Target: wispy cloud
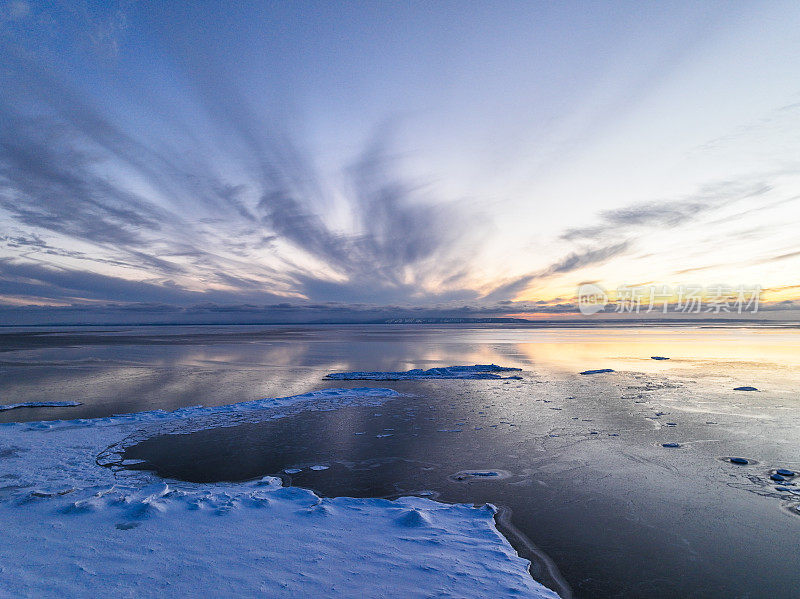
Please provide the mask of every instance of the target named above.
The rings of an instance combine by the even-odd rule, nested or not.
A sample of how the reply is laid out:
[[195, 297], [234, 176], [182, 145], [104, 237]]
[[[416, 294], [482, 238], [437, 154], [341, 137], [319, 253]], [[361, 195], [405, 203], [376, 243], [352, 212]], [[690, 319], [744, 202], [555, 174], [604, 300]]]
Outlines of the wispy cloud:
[[757, 260], [755, 263], [768, 263], [781, 261], [800, 257], [800, 251], [793, 251]]
[[742, 181], [725, 181], [709, 185], [687, 197], [656, 202], [643, 202], [617, 209], [600, 211], [600, 224], [588, 227], [569, 229], [562, 234], [562, 239], [570, 241], [616, 235], [629, 235], [641, 230], [651, 228], [670, 228], [685, 224], [704, 214], [734, 202], [754, 198], [765, 194], [773, 188], [769, 184], [761, 180], [752, 181], [748, 178]]
[[541, 281], [553, 276], [572, 272], [588, 266], [603, 263], [614, 257], [626, 252], [630, 246], [629, 242], [625, 241], [604, 246], [584, 249], [570, 254], [539, 271], [533, 272], [503, 283], [484, 296], [484, 300], [491, 301], [513, 299], [537, 282]]
[[[36, 271], [39, 290], [48, 297], [76, 297], [76, 290], [95, 297], [141, 301], [194, 301], [202, 289], [210, 298], [224, 289], [230, 294], [295, 297], [313, 300], [430, 301], [474, 297], [476, 292], [458, 288], [452, 274], [461, 267], [464, 253], [474, 251], [481, 241], [475, 218], [462, 206], [428, 197], [429, 190], [396, 174], [389, 152], [390, 135], [380, 131], [344, 174], [345, 188], [337, 188], [318, 174], [310, 159], [281, 131], [267, 128], [235, 93], [201, 81], [203, 104], [234, 160], [246, 168], [239, 180], [220, 177], [202, 152], [169, 153], [166, 140], [141, 141], [21, 52], [11, 52], [12, 65], [1, 78], [8, 92], [0, 104], [0, 208], [23, 234], [4, 238], [7, 249], [25, 249], [3, 265], [6, 276], [24, 267], [33, 270], [45, 255], [83, 261], [89, 271], [82, 283], [75, 268], [62, 264]], [[334, 229], [329, 220], [333, 196], [344, 197], [350, 225]], [[104, 295], [92, 285], [104, 276], [111, 280]], [[74, 249], [77, 245], [97, 248], [91, 252]], [[121, 281], [139, 282], [127, 287]]]

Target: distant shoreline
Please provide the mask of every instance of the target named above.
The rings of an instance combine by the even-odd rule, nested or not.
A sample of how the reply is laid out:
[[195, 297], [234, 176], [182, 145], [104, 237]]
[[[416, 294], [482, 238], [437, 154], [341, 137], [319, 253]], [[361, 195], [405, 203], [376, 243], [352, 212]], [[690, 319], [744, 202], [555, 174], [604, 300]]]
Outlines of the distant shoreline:
[[0, 329], [23, 328], [150, 327], [237, 326], [382, 326], [446, 325], [510, 325], [514, 327], [533, 328], [591, 328], [614, 327], [680, 327], [684, 326], [717, 327], [800, 328], [800, 322], [793, 320], [731, 319], [710, 318], [698, 319], [625, 319], [537, 320], [502, 318], [495, 319], [429, 318], [390, 319], [355, 321], [302, 321], [268, 322], [251, 321], [245, 322], [209, 321], [189, 322], [136, 322], [108, 321], [93, 323], [58, 322], [50, 323], [0, 323]]

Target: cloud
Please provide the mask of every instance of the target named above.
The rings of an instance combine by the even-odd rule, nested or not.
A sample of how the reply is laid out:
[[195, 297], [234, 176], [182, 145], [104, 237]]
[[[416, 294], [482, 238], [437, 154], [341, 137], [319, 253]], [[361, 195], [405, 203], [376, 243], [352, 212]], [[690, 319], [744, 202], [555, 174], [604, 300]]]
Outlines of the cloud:
[[[282, 302], [270, 304], [204, 302], [187, 306], [155, 302], [120, 304], [112, 302], [61, 306], [0, 306], [0, 317], [4, 323], [15, 325], [48, 324], [96, 324], [109, 325], [132, 324], [288, 324], [311, 323], [365, 323], [442, 321], [456, 323], [514, 317], [523, 318], [527, 315], [549, 316], [546, 320], [537, 320], [538, 325], [547, 326], [549, 322], [565, 323], [570, 322], [584, 326], [593, 324], [601, 326], [609, 321], [628, 320], [644, 320], [650, 323], [667, 320], [726, 320], [737, 317], [736, 313], [722, 317], [701, 313], [696, 315], [674, 314], [654, 317], [649, 314], [616, 314], [607, 307], [607, 313], [588, 318], [581, 318], [573, 300], [548, 301], [502, 301], [491, 303], [436, 305], [432, 306], [374, 305], [355, 303], [288, 303]], [[800, 309], [800, 302], [792, 300], [777, 302], [760, 302], [759, 312], [743, 314], [742, 319], [773, 321], [790, 320], [795, 322]]]
[[21, 0], [12, 0], [6, 4], [5, 11], [7, 20], [14, 21], [24, 19], [30, 14], [31, 8], [29, 3]]
[[236, 292], [220, 290], [192, 291], [173, 284], [168, 280], [138, 281], [80, 270], [0, 259], [0, 295], [36, 297], [43, 299], [82, 301], [126, 301], [131, 303], [152, 302], [184, 305], [203, 301], [234, 302], [271, 299], [276, 300], [284, 298], [264, 291]]
[[625, 252], [630, 246], [629, 242], [625, 241], [618, 243], [601, 247], [589, 249], [581, 252], [574, 252], [563, 259], [549, 266], [544, 272], [545, 275], [561, 274], [574, 271], [592, 264], [602, 263], [613, 257]]
[[755, 263], [767, 263], [785, 260], [800, 257], [800, 251], [795, 251], [773, 256], [755, 261]]
[[637, 230], [651, 228], [670, 228], [687, 223], [706, 213], [734, 202], [749, 199], [763, 195], [772, 190], [771, 186], [760, 180], [744, 180], [740, 181], [725, 181], [706, 186], [695, 193], [685, 198], [669, 201], [639, 203], [617, 209], [599, 212], [601, 223], [594, 226], [568, 229], [561, 235], [562, 239], [570, 241], [620, 235], [624, 236], [629, 235]]
[[[247, 102], [209, 68], [196, 78], [203, 111], [217, 135], [206, 144], [224, 149], [226, 159], [242, 167], [236, 175], [221, 176], [206, 148], [193, 145], [190, 132], [180, 131], [169, 139], [150, 130], [145, 141], [106, 109], [93, 106], [52, 73], [24, 53], [8, 45], [9, 67], [0, 74], [4, 95], [0, 102], [0, 206], [7, 228], [20, 231], [2, 238], [11, 262], [5, 261], [5, 274], [49, 263], [19, 295], [35, 295], [37, 289], [48, 299], [81, 297], [125, 301], [198, 302], [198, 288], [223, 289], [232, 298], [304, 297], [309, 300], [444, 301], [476, 297], [453, 273], [464, 269], [462, 256], [475, 254], [490, 223], [475, 216], [466, 204], [444, 203], [424, 185], [400, 176], [390, 153], [391, 135], [382, 128], [346, 170], [332, 178], [320, 176], [309, 155], [280, 128], [266, 126], [248, 107]], [[332, 196], [341, 199], [349, 224], [339, 228], [331, 226]], [[102, 291], [93, 283], [108, 279], [109, 285]], [[220, 291], [205, 291], [208, 298], [220, 296]], [[76, 260], [87, 270], [82, 280]]]
[[482, 299], [489, 301], [497, 301], [515, 297], [527, 289], [535, 282], [557, 275], [569, 273], [594, 264], [602, 263], [627, 251], [630, 247], [630, 243], [625, 241], [605, 246], [585, 249], [581, 251], [571, 253], [560, 260], [539, 271], [518, 277], [495, 288]]
[[164, 215], [153, 205], [91, 172], [89, 155], [69, 143], [59, 144], [59, 131], [42, 123], [22, 123], [5, 112], [5, 124], [0, 131], [0, 205], [19, 223], [98, 242], [123, 245], [141, 241], [140, 229], [159, 230]]
[[[478, 223], [456, 204], [428, 201], [420, 189], [398, 178], [392, 171], [381, 139], [370, 145], [347, 173], [350, 205], [354, 230], [350, 232], [334, 231], [312, 208], [322, 199], [308, 195], [323, 187], [312, 171], [296, 160], [279, 164], [280, 176], [273, 176], [264, 184], [267, 189], [257, 207], [262, 220], [279, 239], [283, 239], [328, 265], [346, 282], [304, 275], [297, 278], [308, 297], [330, 298], [329, 294], [352, 297], [362, 293], [369, 297], [382, 296], [399, 300], [414, 294], [425, 295], [424, 288], [436, 286], [444, 280], [453, 281], [451, 273], [465, 251], [474, 250], [481, 239], [474, 232]], [[302, 181], [300, 188], [295, 181]]]
[[291, 303], [282, 302], [270, 304], [204, 302], [186, 306], [157, 302], [145, 302], [126, 304], [97, 302], [92, 304], [79, 304], [64, 306], [0, 306], [0, 315], [4, 322], [16, 324], [60, 324], [77, 323], [88, 324], [199, 323], [262, 324], [313, 323], [317, 322], [338, 323], [358, 323], [444, 319], [451, 321], [500, 318], [505, 318], [511, 313], [547, 313], [557, 317], [576, 313], [572, 303], [524, 302], [500, 302], [492, 304], [468, 304], [458, 303], [428, 306], [386, 305], [381, 306], [362, 303], [319, 302]]
[[106, 59], [116, 56], [123, 41], [128, 22], [128, 14], [137, 0], [105, 0], [101, 2], [89, 2], [85, 0], [62, 2], [34, 3], [22, 0], [11, 0], [0, 5], [0, 24], [8, 23], [15, 27], [13, 33], [24, 31], [27, 35], [22, 37], [34, 42], [38, 46], [42, 47], [53, 38], [60, 37], [71, 46], [85, 48], [99, 58]]

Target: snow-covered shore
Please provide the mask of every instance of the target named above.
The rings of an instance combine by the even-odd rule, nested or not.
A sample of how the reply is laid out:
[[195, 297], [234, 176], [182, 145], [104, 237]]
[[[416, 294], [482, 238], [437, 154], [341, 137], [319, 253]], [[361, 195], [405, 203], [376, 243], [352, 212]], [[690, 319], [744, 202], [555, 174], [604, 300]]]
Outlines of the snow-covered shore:
[[288, 398], [263, 400], [213, 408], [194, 407], [171, 412], [156, 411], [98, 419], [0, 425], [0, 520], [3, 526], [3, 541], [0, 545], [0, 596], [75, 597], [113, 595], [143, 597], [162, 595], [250, 596], [477, 597], [522, 596], [553, 599], [558, 596], [529, 578], [526, 563], [495, 528], [491, 506], [450, 505], [414, 497], [396, 500], [340, 498], [322, 499], [307, 489], [283, 488], [279, 479], [270, 477], [246, 483], [195, 484], [162, 480], [150, 473], [99, 466], [95, 460], [102, 453], [110, 465], [116, 448], [157, 433], [178, 432], [277, 418], [296, 409], [333, 409], [342, 405], [379, 403], [399, 394], [389, 389], [331, 389]]

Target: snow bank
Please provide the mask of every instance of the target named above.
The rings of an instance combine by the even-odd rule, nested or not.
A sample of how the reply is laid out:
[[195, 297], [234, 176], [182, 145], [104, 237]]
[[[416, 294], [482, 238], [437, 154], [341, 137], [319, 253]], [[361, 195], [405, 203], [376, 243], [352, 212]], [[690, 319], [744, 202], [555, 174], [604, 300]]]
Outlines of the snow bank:
[[[427, 370], [415, 369], [403, 372], [345, 372], [328, 374], [325, 378], [333, 380], [398, 380], [421, 379], [499, 379], [504, 378], [495, 373], [502, 372], [521, 371], [520, 368], [503, 367], [492, 364], [490, 365], [456, 366], [433, 368]], [[518, 375], [505, 378], [520, 379]]]
[[399, 394], [389, 389], [337, 389], [280, 399], [261, 400], [213, 408], [188, 408], [172, 412], [148, 412], [107, 418], [0, 425], [0, 520], [3, 524], [3, 541], [0, 545], [0, 596], [74, 597], [97, 596], [254, 596], [287, 597], [310, 596], [416, 597], [439, 596], [478, 597], [523, 596], [554, 599], [558, 596], [529, 578], [527, 564], [495, 529], [492, 508], [442, 504], [424, 498], [403, 498], [396, 501], [344, 498], [322, 499], [309, 490], [281, 487], [280, 479], [270, 477], [242, 484], [166, 483], [149, 472], [100, 467], [95, 458], [142, 436], [230, 424], [234, 421], [277, 418], [295, 409], [330, 409], [352, 403], [378, 403]]

